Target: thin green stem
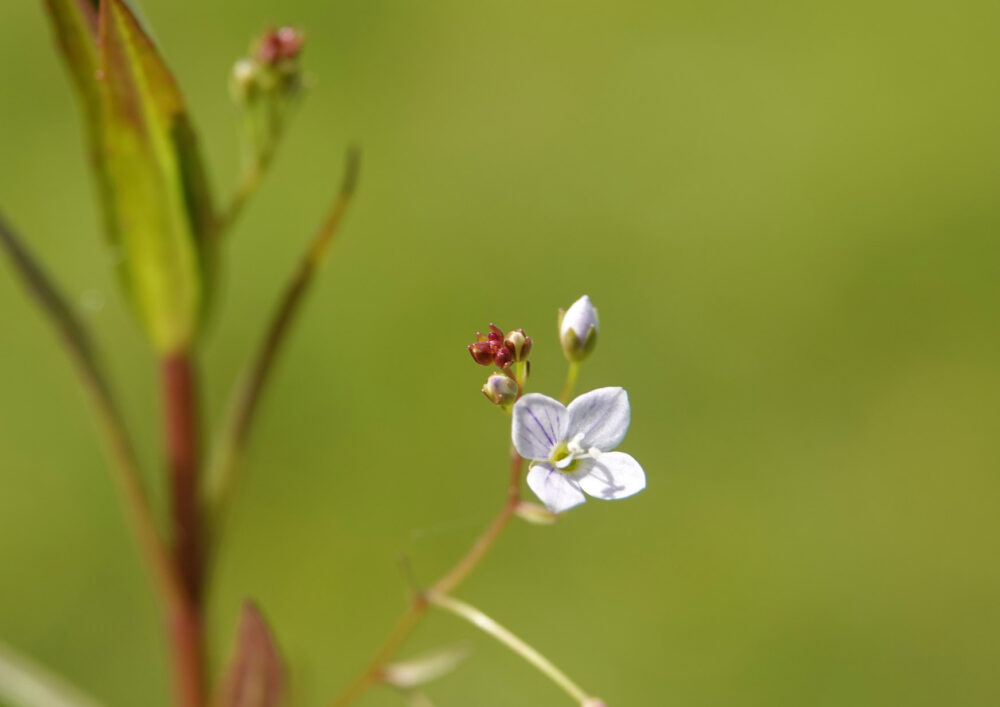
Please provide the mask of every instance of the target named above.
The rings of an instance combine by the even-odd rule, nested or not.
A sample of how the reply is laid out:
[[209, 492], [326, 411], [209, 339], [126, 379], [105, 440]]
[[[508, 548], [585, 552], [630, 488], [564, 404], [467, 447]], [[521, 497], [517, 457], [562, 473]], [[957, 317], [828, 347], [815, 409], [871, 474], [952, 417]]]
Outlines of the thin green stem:
[[578, 703], [583, 704], [592, 699], [585, 691], [537, 650], [503, 626], [476, 608], [451, 596], [431, 592], [425, 597], [429, 603], [465, 620], [505, 645], [549, 678]]
[[[442, 595], [450, 593], [478, 566], [504, 530], [520, 503], [520, 483], [523, 458], [512, 449], [510, 453], [511, 464], [505, 503], [494, 520], [479, 537], [467, 553], [429, 589], [428, 595]], [[330, 702], [330, 707], [346, 707], [370, 687], [382, 679], [384, 667], [403, 644], [428, 608], [427, 594], [416, 594], [364, 670], [339, 694]]]
[[560, 401], [565, 404], [569, 399], [576, 384], [579, 372], [580, 366], [579, 362], [575, 361], [570, 361], [568, 366], [566, 379], [562, 390], [559, 397]]
[[333, 241], [356, 185], [361, 155], [356, 148], [348, 152], [344, 175], [339, 192], [319, 229], [307, 247], [297, 270], [286, 286], [279, 305], [273, 316], [248, 368], [234, 391], [225, 421], [214, 452], [208, 478], [208, 504], [213, 526], [210, 533], [210, 555], [219, 540], [231, 500], [239, 478], [242, 458], [261, 395], [279, 354], [324, 254]]
[[267, 148], [258, 156], [249, 162], [247, 167], [243, 170], [239, 181], [225, 209], [219, 217], [216, 226], [217, 230], [220, 234], [232, 227], [251, 198], [256, 192], [273, 161], [276, 144]]
[[182, 594], [179, 577], [158, 528], [141, 480], [138, 460], [125, 423], [99, 361], [88, 332], [49, 277], [16, 235], [0, 216], [0, 246], [5, 250], [29, 294], [55, 329], [75, 367], [85, 390], [110, 458], [112, 476], [124, 503], [127, 521], [137, 541], [151, 578], [165, 605], [173, 605]]
[[[249, 153], [244, 157], [244, 166], [237, 184], [227, 206], [220, 215], [216, 224], [217, 233], [221, 234], [232, 227], [249, 201], [256, 192], [274, 160], [283, 132], [283, 123], [275, 120], [274, 96], [270, 96], [266, 105], [248, 108], [243, 116], [244, 144]], [[269, 127], [265, 135], [259, 135], [262, 122]], [[262, 110], [268, 113], [266, 120], [262, 120], [259, 114]]]
[[519, 361], [514, 364], [514, 378], [519, 387], [519, 393], [522, 394], [527, 381], [528, 373], [528, 361]]

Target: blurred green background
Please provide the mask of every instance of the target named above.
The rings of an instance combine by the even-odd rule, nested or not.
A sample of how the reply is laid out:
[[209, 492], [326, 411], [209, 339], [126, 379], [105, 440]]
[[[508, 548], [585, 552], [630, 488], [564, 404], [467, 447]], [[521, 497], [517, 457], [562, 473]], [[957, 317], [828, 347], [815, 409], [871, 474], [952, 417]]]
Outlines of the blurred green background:
[[[297, 705], [321, 705], [361, 666], [403, 606], [406, 588], [396, 560], [405, 553], [422, 581], [430, 581], [462, 552], [503, 501], [508, 423], [478, 393], [485, 375], [463, 348], [489, 321], [533, 335], [534, 389], [554, 394], [565, 372], [555, 333], [555, 312], [586, 292], [602, 310], [602, 338], [577, 390], [621, 384], [631, 392], [634, 423], [624, 446], [648, 471], [648, 491], [625, 502], [589, 502], [549, 529], [516, 524], [459, 594], [524, 636], [611, 705], [994, 705], [1000, 703], [1000, 522], [1000, 365], [1000, 102], [998, 95], [1000, 5], [994, 2], [430, 2], [371, 0], [200, 3], [144, 0], [141, 9], [186, 92], [221, 200], [238, 173], [236, 119], [226, 94], [226, 72], [252, 36], [272, 22], [305, 27], [312, 87], [273, 171], [228, 244], [224, 283], [203, 356], [204, 410], [210, 427], [299, 254], [334, 192], [347, 143], [364, 146], [363, 176], [348, 219], [268, 391], [211, 604], [212, 663], [228, 653], [241, 598], [254, 597], [272, 621], [293, 672]], [[0, 272], [0, 637], [112, 705], [166, 705], [165, 657], [154, 600], [123, 520], [84, 399], [66, 358], [4, 264]], [[7, 2], [0, 11], [0, 204], [91, 321], [111, 365], [158, 503], [164, 500], [153, 361], [118, 293], [98, 224], [74, 101], [38, 2]], [[513, 655], [447, 615], [429, 618], [404, 653], [469, 638], [477, 650], [464, 668], [428, 689], [437, 705], [562, 705], [570, 701]], [[400, 705], [397, 695], [376, 689], [358, 705]]]

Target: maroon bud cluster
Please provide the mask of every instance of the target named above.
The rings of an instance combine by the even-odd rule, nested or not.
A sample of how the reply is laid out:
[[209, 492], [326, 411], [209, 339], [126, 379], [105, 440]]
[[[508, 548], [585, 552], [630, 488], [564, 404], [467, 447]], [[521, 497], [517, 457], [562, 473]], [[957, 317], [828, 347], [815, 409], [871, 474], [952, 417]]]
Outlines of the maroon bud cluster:
[[487, 336], [477, 331], [476, 342], [467, 346], [475, 362], [485, 366], [494, 365], [504, 370], [515, 362], [525, 361], [531, 349], [532, 339], [526, 336], [523, 329], [512, 330], [505, 338], [504, 332], [491, 323]]
[[255, 50], [255, 56], [262, 63], [273, 66], [284, 60], [293, 59], [301, 52], [304, 42], [304, 34], [300, 31], [290, 27], [283, 27], [276, 30], [269, 29], [259, 41]]

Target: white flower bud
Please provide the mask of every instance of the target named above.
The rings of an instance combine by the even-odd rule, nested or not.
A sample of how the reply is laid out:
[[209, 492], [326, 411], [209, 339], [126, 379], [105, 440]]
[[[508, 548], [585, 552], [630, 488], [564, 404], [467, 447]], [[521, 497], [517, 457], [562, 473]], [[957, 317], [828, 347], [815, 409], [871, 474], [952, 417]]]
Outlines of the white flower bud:
[[598, 313], [586, 294], [571, 305], [567, 311], [561, 314], [560, 323], [560, 339], [565, 355], [572, 361], [583, 361], [590, 353], [596, 344], [599, 328]]
[[516, 381], [504, 374], [495, 373], [490, 375], [486, 383], [482, 388], [483, 394], [492, 402], [497, 405], [504, 406], [513, 404], [517, 399], [519, 391], [519, 387]]

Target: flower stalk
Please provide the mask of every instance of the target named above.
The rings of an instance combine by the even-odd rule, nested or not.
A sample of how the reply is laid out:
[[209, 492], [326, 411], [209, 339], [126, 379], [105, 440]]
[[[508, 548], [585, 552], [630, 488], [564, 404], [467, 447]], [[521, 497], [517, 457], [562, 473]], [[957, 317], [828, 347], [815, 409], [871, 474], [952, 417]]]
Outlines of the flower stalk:
[[212, 527], [209, 534], [208, 561], [207, 569], [211, 569], [210, 557], [218, 545], [230, 503], [239, 479], [242, 459], [261, 396], [293, 323], [324, 255], [333, 243], [356, 186], [360, 167], [360, 150], [354, 148], [348, 151], [340, 188], [320, 227], [308, 245], [297, 270], [289, 281], [250, 364], [233, 393], [223, 426], [216, 442], [208, 475], [207, 505], [212, 517]]
[[482, 561], [496, 542], [520, 505], [520, 486], [523, 458], [512, 448], [510, 456], [510, 473], [504, 505], [491, 524], [477, 539], [467, 553], [425, 593], [415, 593], [410, 603], [365, 668], [343, 691], [332, 700], [329, 707], [344, 707], [350, 704], [374, 684], [382, 681], [384, 668], [404, 643], [430, 606], [429, 597], [447, 595], [463, 582]]
[[579, 704], [585, 705], [593, 699], [585, 691], [541, 653], [509, 630], [478, 609], [449, 595], [431, 592], [425, 597], [430, 604], [464, 620], [496, 639], [521, 657], [551, 680]]
[[561, 403], [566, 404], [569, 400], [575, 387], [578, 378], [580, 366], [580, 362], [571, 360], [568, 364], [567, 373], [564, 385], [558, 398]]
[[193, 629], [201, 624], [190, 620], [196, 615], [189, 606], [183, 578], [174, 557], [170, 553], [157, 526], [141, 478], [138, 461], [128, 430], [101, 366], [87, 330], [46, 273], [0, 217], [0, 242], [21, 278], [26, 289], [55, 328], [76, 369], [93, 410], [110, 458], [110, 470], [124, 505], [126, 517], [162, 605], [175, 667], [175, 690], [179, 706], [196, 707], [201, 703], [201, 666], [198, 633]]

